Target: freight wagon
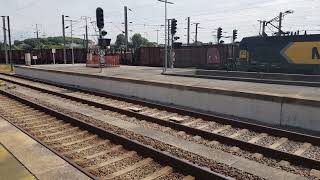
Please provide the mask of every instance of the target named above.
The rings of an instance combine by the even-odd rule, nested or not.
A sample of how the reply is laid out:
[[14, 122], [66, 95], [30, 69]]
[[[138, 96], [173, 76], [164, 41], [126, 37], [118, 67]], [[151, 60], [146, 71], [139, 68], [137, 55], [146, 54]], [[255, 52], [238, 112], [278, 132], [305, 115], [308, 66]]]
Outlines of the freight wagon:
[[243, 39], [240, 44], [240, 56], [237, 62], [237, 69], [240, 70], [254, 71], [273, 72], [297, 73], [312, 74], [320, 74], [320, 35], [294, 35], [292, 36], [281, 36], [263, 37], [259, 36], [255, 37], [248, 37]]
[[[175, 49], [175, 62], [174, 64], [176, 68], [187, 68], [191, 67], [195, 68], [212, 69], [230, 69], [235, 65], [233, 57], [233, 54], [235, 54], [236, 58], [239, 53], [239, 49], [237, 45], [233, 47], [233, 45], [223, 44], [217, 45], [192, 46], [182, 46]], [[165, 54], [164, 48], [160, 47], [143, 47], [136, 50], [135, 57], [134, 65], [141, 66], [150, 66], [159, 67], [163, 66], [164, 58], [164, 52]]]

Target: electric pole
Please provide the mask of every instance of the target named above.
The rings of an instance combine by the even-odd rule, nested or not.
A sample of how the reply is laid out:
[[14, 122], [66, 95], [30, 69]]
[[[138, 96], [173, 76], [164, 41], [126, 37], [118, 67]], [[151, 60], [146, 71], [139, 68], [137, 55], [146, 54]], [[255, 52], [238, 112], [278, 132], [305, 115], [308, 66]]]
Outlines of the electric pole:
[[35, 31], [36, 35], [37, 40], [39, 40], [39, 35], [38, 24], [36, 24], [36, 33]]
[[266, 36], [265, 29], [266, 25], [266, 21], [262, 21], [262, 36], [265, 37]]
[[[267, 35], [265, 32], [265, 27], [269, 25], [270, 25], [277, 29], [279, 31], [274, 35], [278, 36], [282, 36], [280, 35], [285, 34], [282, 30], [282, 22], [285, 16], [289, 14], [293, 14], [295, 12], [291, 10], [288, 10], [284, 12], [280, 12], [280, 15], [268, 21], [262, 21], [262, 35], [264, 37], [268, 36]], [[279, 22], [278, 26], [273, 24], [275, 22]], [[261, 24], [261, 21], [259, 21], [260, 22]]]
[[193, 23], [196, 25], [195, 38], [195, 45], [199, 44], [198, 43], [198, 25], [201, 23]]
[[7, 16], [8, 31], [9, 43], [9, 59], [11, 67], [11, 71], [13, 71], [13, 67], [12, 56], [12, 50], [11, 37], [11, 33], [10, 22], [10, 18], [11, 17]]
[[68, 20], [70, 21], [70, 25], [71, 39], [71, 44], [72, 58], [72, 64], [74, 64], [75, 63], [74, 56], [73, 39], [73, 20]]
[[8, 61], [8, 55], [7, 42], [6, 27], [6, 22], [5, 24], [6, 21], [5, 16], [2, 16], [3, 23], [3, 27], [4, 41], [4, 46], [5, 56], [6, 64], [10, 63]]
[[283, 14], [284, 13], [280, 12], [279, 19], [279, 26], [278, 30], [279, 30], [278, 32], [278, 36], [281, 36], [282, 32], [281, 28], [282, 30], [282, 22]]
[[168, 34], [166, 35], [168, 35], [167, 39], [168, 43], [167, 43], [170, 48], [170, 39], [171, 31], [170, 33], [171, 25], [171, 19], [168, 19]]
[[168, 52], [167, 41], [166, 37], [167, 39], [167, 6], [168, 2], [170, 4], [175, 4], [171, 2], [169, 2], [166, 0], [157, 0], [164, 3], [165, 3], [165, 29], [164, 27], [165, 31], [165, 60], [164, 64], [163, 73], [165, 73], [167, 69], [168, 57]]
[[64, 64], [67, 64], [66, 49], [66, 44], [65, 29], [65, 17], [66, 16], [62, 15], [62, 26], [63, 40], [63, 46], [64, 44], [63, 48], [64, 60]]
[[86, 45], [86, 34], [83, 34], [83, 46], [85, 49]]
[[159, 31], [161, 30], [158, 29], [154, 31], [158, 32], [157, 33], [157, 45], [159, 45]]
[[86, 23], [85, 28], [85, 34], [84, 39], [85, 41], [84, 48], [86, 48], [86, 52], [88, 53], [89, 47], [88, 32], [88, 17], [86, 16], [81, 17], [85, 20], [85, 25]]
[[187, 45], [190, 45], [190, 17], [188, 17], [188, 21], [187, 32]]
[[72, 55], [72, 64], [76, 63], [75, 62], [74, 55], [73, 40], [73, 26], [72, 22], [73, 22], [71, 19], [71, 41]]
[[124, 6], [124, 18], [125, 32], [125, 49], [127, 53], [128, 50], [128, 20], [127, 13], [128, 9], [127, 6]]

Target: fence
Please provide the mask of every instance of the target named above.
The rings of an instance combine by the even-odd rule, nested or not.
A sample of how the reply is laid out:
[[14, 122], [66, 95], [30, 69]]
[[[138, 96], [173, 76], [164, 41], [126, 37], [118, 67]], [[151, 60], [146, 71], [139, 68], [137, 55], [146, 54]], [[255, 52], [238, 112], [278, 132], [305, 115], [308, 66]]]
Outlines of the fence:
[[[12, 59], [15, 65], [16, 64], [25, 64], [25, 53], [31, 53], [31, 57], [36, 56], [37, 56], [37, 60], [32, 60], [32, 64], [53, 64], [53, 57], [52, 50], [50, 49], [38, 49], [34, 50], [12, 50]], [[86, 63], [86, 49], [74, 49], [74, 55], [75, 63]], [[55, 58], [56, 64], [63, 64], [64, 62], [64, 56], [63, 49], [57, 49], [55, 54]], [[66, 49], [67, 61], [68, 64], [72, 63], [72, 50], [70, 49]], [[0, 63], [3, 64], [5, 63], [5, 53], [4, 51], [0, 51]]]

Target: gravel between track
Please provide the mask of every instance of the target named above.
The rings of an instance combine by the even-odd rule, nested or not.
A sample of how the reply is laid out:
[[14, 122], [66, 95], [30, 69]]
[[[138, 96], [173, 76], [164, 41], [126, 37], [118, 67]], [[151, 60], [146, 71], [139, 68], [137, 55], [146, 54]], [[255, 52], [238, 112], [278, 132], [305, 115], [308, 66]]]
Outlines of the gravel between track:
[[[274, 163], [274, 160], [270, 160], [273, 162], [268, 162], [270, 161], [268, 158], [267, 162], [263, 159], [258, 161], [261, 162], [265, 163], [269, 165], [273, 165], [275, 167], [280, 168], [287, 171], [302, 175], [308, 176], [309, 172], [309, 171], [299, 167], [293, 168], [290, 167], [289, 170], [285, 167], [278, 167], [280, 166], [276, 163]], [[278, 139], [275, 137], [271, 137], [267, 136], [269, 137], [263, 138], [265, 139], [258, 142], [258, 143], [266, 146], [270, 145], [276, 141]], [[253, 132], [249, 132], [244, 135], [240, 136], [239, 139], [243, 138], [244, 139], [251, 139], [249, 138], [255, 135], [251, 133]], [[284, 147], [279, 147], [281, 148], [285, 149], [283, 150], [290, 149], [294, 149], [294, 145], [288, 144], [290, 145], [288, 145]], [[183, 135], [183, 138], [187, 138], [189, 140], [194, 140], [193, 138], [187, 135]], [[114, 116], [119, 116], [119, 115], [120, 114], [111, 112], [107, 114]], [[240, 155], [249, 159], [255, 159], [248, 155]], [[167, 132], [169, 132], [172, 130], [167, 128], [164, 128], [165, 129], [161, 131]], [[207, 144], [207, 142], [203, 140], [200, 143], [198, 139], [197, 143], [206, 144]], [[230, 150], [225, 150], [228, 149], [230, 149], [230, 147], [228, 147], [225, 149], [224, 148], [220, 148], [227, 152], [230, 152]], [[125, 116], [121, 115], [120, 116], [123, 116], [119, 118], [124, 119], [125, 119]], [[219, 126], [219, 124], [213, 124], [215, 125]], [[244, 153], [245, 154], [248, 153], [243, 151]], [[238, 153], [234, 153], [232, 154], [237, 154], [238, 156]], [[96, 110], [98, 109], [94, 108], [92, 108]], [[222, 145], [218, 146], [221, 147], [221, 146]], [[161, 114], [164, 115], [166, 114]], [[230, 135], [232, 134], [231, 132]]]

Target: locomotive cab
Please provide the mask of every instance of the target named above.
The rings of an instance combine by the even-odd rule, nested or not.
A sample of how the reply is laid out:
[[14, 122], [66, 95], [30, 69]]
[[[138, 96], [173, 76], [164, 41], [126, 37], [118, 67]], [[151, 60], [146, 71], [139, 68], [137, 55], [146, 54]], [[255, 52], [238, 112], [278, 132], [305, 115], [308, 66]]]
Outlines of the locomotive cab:
[[320, 35], [294, 35], [292, 36], [277, 36], [265, 37], [259, 36], [251, 37], [247, 37], [242, 40], [240, 44], [240, 50], [239, 59], [237, 63], [237, 68], [243, 70], [241, 69], [246, 69], [249, 71], [276, 72], [287, 73], [320, 74], [320, 59], [319, 55], [320, 45]]

